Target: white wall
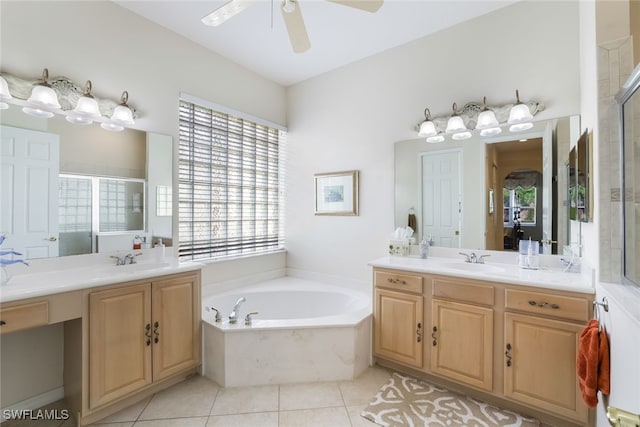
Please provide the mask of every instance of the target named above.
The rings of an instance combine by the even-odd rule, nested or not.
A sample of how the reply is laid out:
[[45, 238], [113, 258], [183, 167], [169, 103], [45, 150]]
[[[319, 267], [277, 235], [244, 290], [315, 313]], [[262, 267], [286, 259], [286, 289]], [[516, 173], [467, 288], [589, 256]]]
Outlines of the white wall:
[[[44, 67], [48, 67], [51, 77], [62, 75], [81, 85], [88, 79], [92, 80], [95, 96], [118, 100], [123, 90], [128, 90], [130, 105], [138, 110], [140, 115], [135, 128], [173, 136], [174, 144], [178, 137], [178, 96], [183, 92], [286, 126], [286, 94], [284, 88], [134, 14], [110, 1], [76, 1], [8, 2], [3, 0], [0, 4], [0, 72], [13, 74], [23, 78], [39, 79]], [[30, 333], [12, 333], [11, 342], [18, 340], [22, 346], [2, 345], [1, 357], [3, 384], [1, 406], [13, 404], [28, 396], [34, 396], [62, 385], [62, 364], [59, 357], [52, 366], [51, 355], [62, 354], [62, 341], [48, 339], [48, 329], [39, 328]], [[262, 269], [284, 269], [285, 256], [272, 256], [259, 263]], [[45, 366], [52, 370], [48, 374], [54, 381], [41, 381], [29, 373], [33, 366]], [[20, 388], [5, 387], [6, 369], [23, 381]], [[224, 269], [225, 263], [209, 267], [216, 271]], [[25, 118], [24, 123], [28, 127], [33, 122]], [[174, 171], [173, 187], [177, 189]], [[250, 269], [235, 271], [242, 274]], [[3, 337], [2, 344], [10, 342]]]
[[[393, 143], [397, 141], [416, 138], [415, 125], [423, 119], [424, 108], [429, 107], [433, 116], [448, 114], [454, 101], [461, 105], [470, 101], [479, 101], [486, 95], [490, 104], [505, 104], [513, 101], [515, 89], [519, 89], [523, 100], [536, 99], [546, 103], [546, 110], [536, 116], [537, 120], [578, 114], [580, 107], [578, 19], [578, 2], [520, 2], [475, 20], [390, 50], [291, 87], [288, 92], [289, 128], [287, 226], [288, 268], [313, 271], [365, 281], [370, 279], [368, 261], [385, 254], [388, 236], [394, 227]], [[313, 173], [360, 169], [360, 215], [356, 217], [313, 216]]]

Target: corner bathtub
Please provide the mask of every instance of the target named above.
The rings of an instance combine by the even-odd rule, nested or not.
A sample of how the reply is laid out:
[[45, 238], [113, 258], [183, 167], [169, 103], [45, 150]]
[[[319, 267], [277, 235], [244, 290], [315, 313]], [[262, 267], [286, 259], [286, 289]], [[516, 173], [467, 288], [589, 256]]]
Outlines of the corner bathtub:
[[[203, 299], [203, 345], [204, 349], [203, 366], [204, 375], [224, 387], [229, 387], [302, 382], [350, 380], [363, 372], [370, 363], [371, 304], [371, 294], [356, 291], [340, 287], [292, 277], [282, 277], [216, 295]], [[247, 299], [240, 307], [237, 324], [229, 324], [228, 317], [232, 308], [240, 296]], [[211, 307], [221, 310], [222, 321], [214, 322], [215, 312], [205, 310]], [[251, 312], [257, 312], [249, 326], [244, 324], [245, 315]]]

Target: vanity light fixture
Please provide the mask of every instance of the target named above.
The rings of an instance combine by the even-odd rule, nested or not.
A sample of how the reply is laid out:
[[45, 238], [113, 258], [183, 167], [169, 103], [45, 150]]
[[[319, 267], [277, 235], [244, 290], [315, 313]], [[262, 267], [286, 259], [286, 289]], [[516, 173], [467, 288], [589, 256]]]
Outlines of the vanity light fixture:
[[431, 114], [429, 109], [425, 108], [424, 114], [426, 119], [421, 123], [419, 132], [419, 136], [424, 137], [430, 137], [437, 136], [438, 132], [431, 118]]
[[120, 104], [114, 108], [114, 110], [110, 120], [101, 124], [101, 127], [106, 130], [113, 131], [120, 131], [124, 130], [124, 126], [130, 126], [134, 124], [133, 115], [132, 111], [127, 104], [128, 100], [128, 92], [124, 91], [121, 97]]
[[478, 116], [476, 128], [480, 130], [480, 136], [492, 136], [500, 134], [503, 130], [499, 127], [499, 123], [496, 117], [494, 112], [487, 107], [486, 101], [486, 97], [483, 97], [483, 110]]
[[516, 104], [512, 107], [510, 111], [509, 116], [507, 123], [512, 126], [508, 129], [512, 132], [518, 132], [522, 131], [527, 130], [533, 127], [532, 121], [533, 117], [528, 107], [520, 101], [519, 96], [519, 92], [520, 91], [516, 90]]
[[453, 106], [453, 114], [448, 120], [446, 129], [446, 133], [452, 134], [452, 139], [457, 140], [463, 140], [471, 138], [472, 135], [466, 127], [462, 118], [458, 114], [457, 109], [457, 105], [454, 101]]
[[92, 123], [101, 116], [98, 104], [92, 94], [92, 84], [89, 79], [86, 83], [84, 93], [79, 99], [73, 111], [67, 115], [66, 120], [72, 123], [87, 125]]
[[9, 91], [8, 84], [4, 77], [0, 76], [0, 109], [7, 109], [9, 105], [5, 102], [3, 101], [12, 99], [12, 96]]
[[23, 108], [23, 112], [36, 117], [45, 118], [51, 118], [54, 114], [52, 110], [59, 110], [61, 107], [56, 93], [48, 83], [47, 81], [49, 77], [48, 69], [44, 68], [42, 75], [42, 82], [34, 85], [30, 96], [26, 102], [30, 105]]

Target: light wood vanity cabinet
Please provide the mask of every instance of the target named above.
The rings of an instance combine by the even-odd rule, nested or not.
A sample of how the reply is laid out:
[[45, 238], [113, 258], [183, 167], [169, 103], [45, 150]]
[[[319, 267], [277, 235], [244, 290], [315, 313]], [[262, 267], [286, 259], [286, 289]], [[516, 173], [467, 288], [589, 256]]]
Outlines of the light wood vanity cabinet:
[[571, 419], [586, 422], [588, 417], [588, 411], [581, 398], [576, 377], [576, 364], [579, 336], [589, 318], [590, 299], [542, 292], [505, 289], [504, 335], [505, 349], [504, 378], [504, 394], [511, 399], [562, 415]]
[[422, 277], [418, 276], [398, 274], [378, 271], [375, 275], [376, 288], [374, 297], [376, 314], [374, 333], [374, 353], [392, 360], [412, 367], [421, 368], [423, 364], [423, 336], [424, 324], [422, 286]]
[[[589, 412], [582, 401], [577, 383], [576, 364], [579, 335], [590, 317], [593, 295], [584, 293], [560, 291], [485, 281], [392, 270], [375, 267], [374, 272], [374, 355], [379, 361], [397, 363], [460, 384], [501, 399], [530, 407], [538, 416], [545, 414], [583, 426], [590, 425]], [[421, 324], [423, 332], [419, 334], [416, 326]]]
[[200, 360], [199, 323], [200, 319], [199, 300], [199, 282], [196, 275], [188, 275], [96, 291], [89, 294], [89, 407], [93, 409], [123, 397], [167, 377], [198, 365]]

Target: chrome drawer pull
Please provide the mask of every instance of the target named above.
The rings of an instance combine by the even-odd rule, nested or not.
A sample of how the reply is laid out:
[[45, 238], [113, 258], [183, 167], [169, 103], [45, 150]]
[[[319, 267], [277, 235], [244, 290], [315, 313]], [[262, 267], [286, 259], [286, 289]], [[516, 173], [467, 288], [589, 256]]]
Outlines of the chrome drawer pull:
[[546, 302], [543, 302], [539, 303], [534, 300], [530, 300], [528, 301], [529, 305], [534, 306], [542, 307], [549, 306], [553, 309], [559, 309], [560, 307], [559, 305], [554, 303], [550, 304]]

